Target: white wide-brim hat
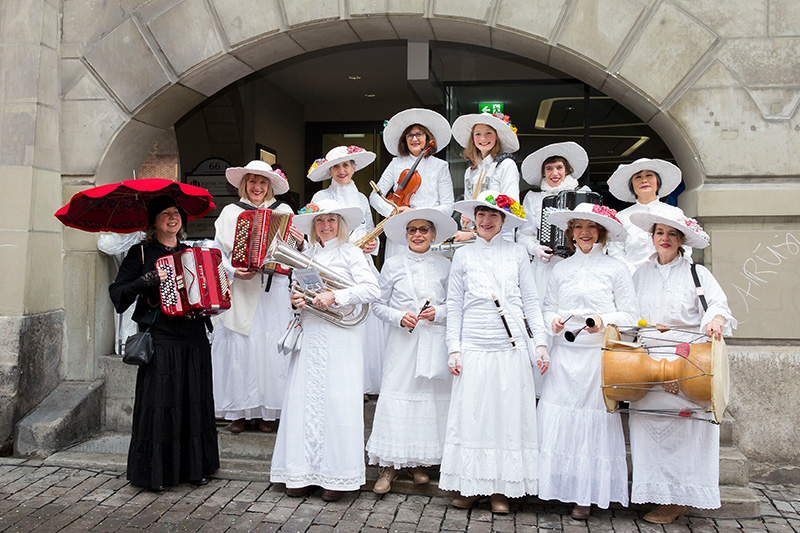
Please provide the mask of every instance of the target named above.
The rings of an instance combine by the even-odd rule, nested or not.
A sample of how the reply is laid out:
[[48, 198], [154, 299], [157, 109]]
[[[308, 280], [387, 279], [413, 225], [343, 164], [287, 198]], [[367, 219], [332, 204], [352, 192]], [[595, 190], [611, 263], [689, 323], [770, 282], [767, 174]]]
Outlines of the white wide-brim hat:
[[351, 231], [360, 225], [364, 219], [364, 214], [361, 208], [357, 207], [342, 207], [336, 200], [330, 199], [324, 199], [314, 203], [308, 203], [300, 212], [300, 214], [293, 216], [292, 223], [298, 230], [307, 235], [309, 235], [315, 216], [326, 214], [337, 214], [342, 217]]
[[230, 167], [226, 169], [225, 175], [229, 183], [238, 189], [242, 179], [248, 174], [254, 174], [266, 177], [271, 183], [274, 194], [283, 194], [289, 191], [288, 178], [279, 170], [273, 170], [271, 166], [265, 162], [260, 160], [252, 160], [244, 167]]
[[511, 125], [499, 117], [489, 113], [478, 113], [459, 116], [452, 125], [452, 133], [453, 137], [462, 147], [466, 147], [472, 134], [473, 127], [477, 124], [484, 124], [493, 128], [496, 132], [499, 140], [502, 146], [502, 151], [506, 153], [512, 153], [519, 150], [519, 141], [515, 132], [511, 129]]
[[573, 170], [572, 174], [575, 179], [579, 179], [584, 173], [588, 165], [589, 160], [587, 152], [578, 144], [570, 141], [550, 144], [534, 152], [526, 157], [523, 161], [521, 167], [523, 179], [528, 183], [534, 186], [540, 186], [543, 179], [542, 165], [548, 158], [556, 156], [561, 157], [568, 161]]
[[411, 108], [395, 114], [389, 121], [383, 132], [384, 145], [392, 155], [398, 156], [398, 144], [403, 133], [408, 127], [417, 124], [425, 126], [432, 134], [436, 143], [436, 152], [443, 150], [450, 142], [451, 134], [449, 122], [441, 115], [434, 111], [422, 108]]
[[616, 211], [606, 206], [593, 204], [584, 202], [576, 206], [574, 210], [562, 209], [560, 210], [556, 209], [548, 217], [548, 223], [556, 226], [563, 230], [567, 229], [569, 220], [575, 219], [586, 220], [590, 220], [602, 225], [608, 232], [609, 240], [617, 242], [623, 242], [627, 237], [627, 231], [622, 224], [616, 217]]
[[407, 244], [406, 227], [411, 221], [419, 219], [429, 221], [436, 227], [436, 237], [431, 244], [437, 244], [454, 235], [458, 229], [456, 222], [450, 217], [438, 210], [433, 208], [419, 208], [408, 210], [388, 218], [384, 223], [383, 229], [388, 239], [400, 244]]
[[665, 197], [675, 190], [681, 182], [682, 176], [680, 169], [676, 166], [666, 161], [658, 159], [641, 158], [629, 164], [620, 165], [608, 180], [609, 190], [617, 199], [633, 203], [637, 201], [635, 195], [630, 192], [629, 183], [634, 175], [645, 170], [650, 170], [657, 173], [661, 179], [661, 187], [658, 193], [658, 197]]
[[357, 146], [337, 146], [329, 151], [326, 155], [324, 159], [317, 159], [311, 166], [306, 177], [313, 182], [320, 182], [331, 178], [330, 173], [330, 168], [337, 164], [350, 160], [355, 161], [355, 168], [354, 172], [363, 169], [375, 160], [376, 154]]
[[703, 249], [710, 245], [710, 237], [703, 229], [695, 219], [685, 217], [681, 211], [677, 208], [673, 211], [671, 210], [667, 215], [644, 212], [633, 213], [630, 217], [631, 223], [650, 233], [654, 224], [663, 224], [674, 228], [680, 231], [686, 238], [685, 244], [693, 248]]
[[[521, 205], [512, 198], [495, 191], [488, 190], [479, 194], [478, 198], [473, 200], [464, 200], [457, 202], [453, 205], [453, 209], [461, 213], [470, 220], [475, 221], [474, 211], [477, 206], [484, 206], [490, 208], [506, 215], [504, 225], [502, 226], [513, 228], [519, 227], [525, 224], [526, 220], [524, 211]], [[510, 209], [510, 207], [500, 207], [496, 204], [498, 196], [504, 196], [514, 203], [519, 205], [519, 211], [524, 216], [515, 215]]]

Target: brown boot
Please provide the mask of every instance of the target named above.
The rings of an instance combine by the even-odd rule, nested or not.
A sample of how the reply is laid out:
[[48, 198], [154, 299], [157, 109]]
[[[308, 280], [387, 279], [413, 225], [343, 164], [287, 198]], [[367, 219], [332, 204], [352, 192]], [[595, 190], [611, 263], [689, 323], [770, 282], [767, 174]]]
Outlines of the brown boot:
[[373, 488], [373, 492], [380, 494], [388, 493], [391, 489], [391, 483], [398, 476], [398, 471], [390, 466], [382, 468], [379, 478], [375, 483]]
[[341, 497], [341, 492], [339, 491], [324, 489], [321, 494], [321, 500], [328, 502], [333, 502], [338, 501]]
[[267, 421], [262, 419], [258, 419], [257, 424], [258, 430], [261, 432], [270, 433], [275, 431], [275, 421]]
[[314, 487], [312, 486], [304, 486], [306, 487], [289, 488], [287, 487], [285, 491], [286, 495], [292, 497], [302, 497], [308, 494], [313, 491]]
[[237, 434], [242, 432], [246, 429], [248, 422], [245, 418], [240, 418], [231, 423], [228, 428], [231, 433]]
[[576, 520], [587, 520], [590, 516], [591, 512], [591, 506], [583, 506], [575, 505], [571, 512], [571, 517]]
[[412, 477], [415, 484], [425, 484], [429, 483], [430, 479], [428, 475], [423, 467], [416, 467], [411, 470]]
[[670, 524], [675, 520], [683, 517], [687, 509], [687, 506], [675, 505], [659, 505], [656, 509], [644, 515], [643, 519], [648, 522], [658, 524]]
[[455, 507], [465, 509], [469, 509], [476, 505], [481, 498], [481, 495], [469, 496], [464, 496], [459, 494], [458, 496], [454, 497], [451, 503]]
[[501, 494], [492, 494], [490, 501], [491, 505], [491, 509], [493, 513], [502, 514], [507, 514], [510, 512], [508, 499], [505, 495]]

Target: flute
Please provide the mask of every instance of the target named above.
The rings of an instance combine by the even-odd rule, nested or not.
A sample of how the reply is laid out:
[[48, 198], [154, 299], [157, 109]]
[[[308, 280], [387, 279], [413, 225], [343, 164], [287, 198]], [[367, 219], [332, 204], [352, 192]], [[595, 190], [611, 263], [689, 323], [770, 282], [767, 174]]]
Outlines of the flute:
[[[419, 320], [419, 316], [428, 308], [429, 308], [432, 300], [432, 296], [428, 297], [417, 316], [418, 321]], [[409, 334], [413, 333], [414, 330], [416, 326], [416, 323], [413, 327], [408, 329]]]
[[516, 348], [516, 343], [509, 326], [504, 312], [498, 299], [496, 295], [492, 292], [492, 298], [497, 308], [508, 336], [511, 343], [512, 347]]

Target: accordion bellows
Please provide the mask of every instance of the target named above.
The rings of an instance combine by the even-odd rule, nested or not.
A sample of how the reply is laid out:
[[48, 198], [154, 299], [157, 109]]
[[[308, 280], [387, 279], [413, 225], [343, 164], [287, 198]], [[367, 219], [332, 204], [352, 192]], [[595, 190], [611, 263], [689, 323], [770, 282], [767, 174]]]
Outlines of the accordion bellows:
[[256, 210], [246, 210], [239, 214], [237, 219], [233, 246], [231, 256], [231, 265], [237, 268], [254, 269], [260, 269], [269, 274], [277, 273], [282, 274], [288, 274], [289, 270], [277, 263], [271, 262], [266, 262], [269, 246], [276, 237], [286, 242], [292, 247], [296, 247], [296, 242], [289, 232], [289, 228], [293, 215], [274, 212], [269, 209], [260, 208]]
[[190, 318], [213, 316], [231, 307], [231, 297], [228, 277], [221, 259], [221, 253], [218, 249], [196, 248], [188, 248], [179, 252], [159, 258], [155, 264], [156, 268], [165, 270], [169, 276], [160, 286], [161, 309], [166, 315]]

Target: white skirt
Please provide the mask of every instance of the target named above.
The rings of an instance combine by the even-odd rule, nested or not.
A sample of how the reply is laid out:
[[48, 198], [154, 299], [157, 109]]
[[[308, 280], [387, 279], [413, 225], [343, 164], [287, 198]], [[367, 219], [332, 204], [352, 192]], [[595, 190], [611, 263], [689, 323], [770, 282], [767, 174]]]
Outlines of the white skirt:
[[[720, 507], [719, 476], [719, 426], [705, 421], [631, 413], [629, 421], [633, 474], [631, 501], [635, 503], [649, 503], [683, 505], [705, 509], [715, 509]], [[640, 401], [631, 403], [631, 409], [659, 409], [680, 410], [694, 405], [682, 398], [656, 389], [650, 392]]]
[[[539, 442], [540, 450], [539, 499], [576, 503], [583, 506], [593, 504], [606, 509], [612, 501], [628, 505], [628, 482], [625, 443], [619, 413], [607, 414], [601, 391], [601, 349], [599, 345], [570, 345], [560, 337], [555, 339], [550, 355], [551, 364], [543, 379], [543, 388], [538, 406]], [[602, 338], [599, 332], [595, 337]]]
[[280, 416], [289, 362], [289, 358], [277, 353], [277, 342], [292, 316], [291, 306], [289, 301], [288, 280], [287, 276], [274, 276], [270, 292], [260, 292], [250, 335], [243, 335], [227, 328], [219, 320], [215, 330], [212, 347], [213, 384], [215, 416], [233, 421], [240, 418], [274, 420]]
[[516, 349], [492, 351], [462, 349], [462, 374], [454, 378], [444, 450], [440, 470], [440, 489], [459, 491], [463, 496], [503, 494], [510, 498], [537, 494], [538, 458], [536, 407], [533, 374], [526, 347]]
[[381, 382], [382, 378], [384, 354], [387, 341], [387, 325], [371, 311], [364, 324], [365, 339], [364, 342], [364, 366], [363, 370], [364, 388], [364, 393], [377, 394], [381, 391]]
[[437, 465], [441, 462], [447, 424], [447, 419], [451, 388], [451, 378], [439, 379], [415, 378], [419, 336], [409, 334], [405, 328], [391, 327], [384, 364], [384, 374], [373, 423], [372, 433], [367, 444], [369, 463], [398, 468]]

